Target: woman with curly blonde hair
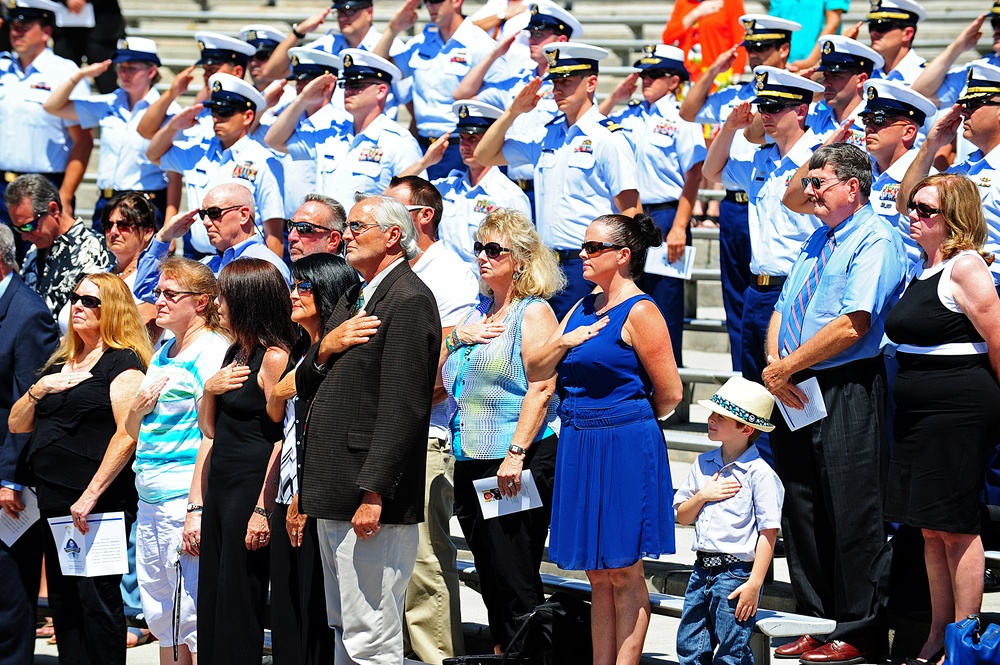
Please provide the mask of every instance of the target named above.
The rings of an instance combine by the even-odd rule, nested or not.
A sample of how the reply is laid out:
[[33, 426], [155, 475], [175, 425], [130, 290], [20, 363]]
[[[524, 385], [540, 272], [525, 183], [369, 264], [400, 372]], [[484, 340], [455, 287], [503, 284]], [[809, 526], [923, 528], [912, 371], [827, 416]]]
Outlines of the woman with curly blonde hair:
[[[441, 373], [454, 415], [451, 419], [452, 448], [455, 454], [455, 511], [479, 571], [495, 651], [499, 653], [508, 646], [515, 629], [514, 618], [544, 601], [539, 570], [549, 524], [557, 439], [550, 425], [555, 417], [554, 378], [529, 383], [522, 359], [552, 335], [557, 323], [551, 308], [545, 301], [562, 288], [564, 280], [553, 252], [546, 248], [526, 215], [510, 209], [497, 209], [488, 215], [477, 232], [475, 245], [484, 299], [445, 340], [446, 360]], [[523, 472], [529, 471], [542, 498], [543, 508], [483, 520], [473, 481], [496, 476], [500, 495], [513, 496], [520, 492]]]
[[[88, 530], [87, 517], [90, 513], [124, 512], [126, 533], [135, 519], [137, 503], [134, 473], [126, 467], [132, 457], [136, 441], [126, 431], [125, 420], [153, 351], [130, 291], [118, 275], [103, 273], [84, 276], [71, 295], [71, 322], [62, 344], [43, 369], [37, 382], [13, 405], [8, 419], [11, 433], [34, 432], [26, 454], [34, 470], [38, 504], [43, 518], [71, 518], [75, 527], [85, 534]], [[119, 574], [94, 577], [63, 576], [57, 550], [64, 545], [48, 535], [45, 546], [49, 598], [60, 654], [84, 654], [87, 661], [125, 665], [126, 629]]]

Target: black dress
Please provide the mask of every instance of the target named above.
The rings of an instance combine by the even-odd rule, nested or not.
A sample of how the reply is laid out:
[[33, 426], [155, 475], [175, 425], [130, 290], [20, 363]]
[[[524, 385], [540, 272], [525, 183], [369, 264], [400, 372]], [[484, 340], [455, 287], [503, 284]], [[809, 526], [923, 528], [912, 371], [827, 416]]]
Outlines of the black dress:
[[[117, 429], [110, 397], [110, 384], [121, 373], [130, 369], [145, 369], [140, 359], [132, 349], [107, 349], [90, 371], [93, 377], [63, 392], [45, 395], [35, 407], [35, 424], [27, 455], [35, 476], [37, 496], [42, 519], [67, 516], [95, 474]], [[126, 627], [120, 585], [122, 576], [77, 577], [61, 575], [55, 541], [46, 525], [45, 532], [46, 573], [53, 619], [59, 638], [60, 663], [125, 664]], [[125, 512], [127, 533], [135, 518], [138, 502], [134, 473], [130, 462], [122, 470], [97, 501], [92, 513]], [[45, 374], [57, 374], [63, 369], [61, 364], [50, 368]]]
[[[944, 292], [950, 292], [950, 272], [956, 257], [945, 262], [940, 269], [914, 278], [886, 319], [885, 330], [889, 339], [901, 346], [896, 355], [899, 367], [893, 390], [896, 407], [894, 426], [895, 442], [890, 462], [884, 519], [922, 528], [957, 533], [980, 533], [980, 499], [985, 463], [996, 442], [996, 430], [1000, 420], [1000, 387], [993, 373], [982, 337], [965, 314], [946, 308], [939, 295], [939, 286], [944, 279]], [[978, 343], [980, 353], [971, 348]]]
[[[266, 414], [264, 392], [258, 384], [258, 375], [266, 349], [257, 346], [246, 361], [251, 373], [240, 388], [216, 397], [215, 435], [204, 500], [198, 595], [198, 657], [202, 665], [259, 665], [262, 659], [264, 620], [269, 578], [269, 546], [251, 552], [245, 545], [247, 525], [257, 503], [274, 445], [282, 436], [281, 424], [272, 423]], [[223, 362], [228, 365], [234, 354], [232, 347]]]

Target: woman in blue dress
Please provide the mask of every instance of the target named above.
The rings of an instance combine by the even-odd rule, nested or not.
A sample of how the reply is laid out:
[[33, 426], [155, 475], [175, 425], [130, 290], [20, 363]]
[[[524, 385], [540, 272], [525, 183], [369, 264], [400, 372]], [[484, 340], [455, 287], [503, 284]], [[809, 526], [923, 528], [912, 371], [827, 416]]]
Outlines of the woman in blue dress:
[[674, 552], [672, 485], [663, 437], [657, 419], [666, 417], [681, 400], [682, 389], [665, 322], [654, 301], [634, 283], [641, 275], [648, 247], [661, 245], [663, 234], [649, 216], [604, 215], [589, 225], [582, 248], [583, 277], [599, 286], [601, 292], [585, 296], [569, 313], [548, 343], [525, 360], [529, 380], [537, 380], [558, 371], [562, 441], [557, 454], [549, 558], [564, 569], [586, 570], [592, 586], [592, 629], [595, 665], [639, 663], [651, 612], [641, 557]]

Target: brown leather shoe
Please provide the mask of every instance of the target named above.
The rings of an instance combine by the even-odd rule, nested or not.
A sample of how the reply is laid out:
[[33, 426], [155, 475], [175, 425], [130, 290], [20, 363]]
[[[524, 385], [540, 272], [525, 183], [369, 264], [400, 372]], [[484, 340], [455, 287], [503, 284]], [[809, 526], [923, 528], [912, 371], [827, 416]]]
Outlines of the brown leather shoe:
[[800, 659], [800, 663], [807, 665], [819, 663], [842, 665], [865, 663], [867, 659], [866, 655], [853, 646], [843, 641], [833, 640], [816, 649], [804, 653]]
[[801, 656], [805, 653], [819, 648], [825, 643], [808, 635], [804, 635], [795, 641], [776, 648], [774, 652], [774, 658], [797, 658]]

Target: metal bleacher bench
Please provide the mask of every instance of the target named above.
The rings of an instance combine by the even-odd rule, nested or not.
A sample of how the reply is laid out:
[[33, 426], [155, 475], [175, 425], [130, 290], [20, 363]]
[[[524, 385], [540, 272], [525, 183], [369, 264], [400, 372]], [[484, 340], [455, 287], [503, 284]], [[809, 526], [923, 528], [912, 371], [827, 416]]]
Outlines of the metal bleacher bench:
[[[825, 635], [831, 633], [836, 627], [836, 621], [758, 608], [757, 613], [757, 621], [751, 643], [755, 664], [760, 665], [768, 665], [771, 661], [770, 638], [796, 638], [803, 635]], [[546, 592], [562, 591], [571, 593], [586, 600], [590, 600], [591, 590], [589, 582], [541, 572], [542, 582]], [[684, 597], [650, 592], [651, 609], [653, 613], [676, 618], [681, 616], [684, 601]], [[458, 560], [459, 578], [474, 589], [479, 577], [473, 562]]]

